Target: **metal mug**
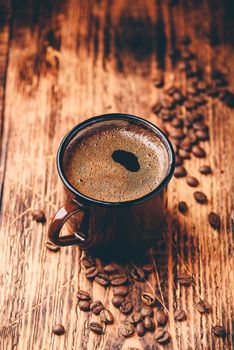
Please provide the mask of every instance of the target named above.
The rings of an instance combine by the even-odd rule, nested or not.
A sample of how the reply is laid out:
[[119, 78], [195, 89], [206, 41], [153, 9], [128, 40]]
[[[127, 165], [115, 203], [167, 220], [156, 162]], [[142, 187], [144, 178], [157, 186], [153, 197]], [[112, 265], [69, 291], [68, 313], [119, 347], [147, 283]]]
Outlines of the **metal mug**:
[[[49, 239], [55, 244], [59, 246], [79, 245], [81, 248], [86, 249], [96, 255], [104, 258], [121, 260], [129, 257], [138, 256], [146, 250], [157, 238], [157, 233], [161, 226], [165, 217], [167, 206], [167, 199], [166, 195], [168, 183], [173, 175], [175, 163], [174, 151], [170, 142], [162, 131], [150, 122], [141, 118], [127, 114], [114, 113], [105, 115], [97, 116], [87, 120], [74, 127], [63, 139], [58, 150], [57, 157], [57, 166], [60, 177], [65, 187], [66, 202], [58, 211], [53, 218], [49, 228]], [[64, 173], [63, 164], [64, 153], [67, 146], [76, 135], [99, 124], [107, 123], [113, 121], [126, 121], [130, 123], [137, 124], [154, 132], [164, 144], [168, 153], [168, 170], [166, 176], [156, 189], [140, 198], [133, 200], [122, 202], [112, 202], [102, 201], [88, 197], [80, 192], [70, 184]], [[61, 230], [69, 218], [69, 235], [61, 236]]]

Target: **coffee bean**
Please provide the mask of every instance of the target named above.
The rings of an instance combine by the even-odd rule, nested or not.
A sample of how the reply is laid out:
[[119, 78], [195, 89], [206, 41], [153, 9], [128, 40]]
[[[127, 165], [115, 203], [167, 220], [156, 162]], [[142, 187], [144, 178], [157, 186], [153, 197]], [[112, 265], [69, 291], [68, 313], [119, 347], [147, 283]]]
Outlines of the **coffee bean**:
[[149, 306], [153, 306], [155, 303], [155, 296], [150, 293], [148, 293], [144, 292], [141, 296], [141, 299], [144, 304]]
[[187, 316], [186, 317], [186, 312], [184, 310], [180, 309], [178, 309], [175, 313], [174, 317], [176, 321], [182, 321], [186, 320]]
[[49, 251], [56, 252], [60, 251], [60, 247], [58, 246], [57, 246], [51, 242], [49, 241], [46, 242], [46, 247]]
[[189, 186], [193, 187], [197, 187], [199, 184], [198, 180], [194, 177], [191, 176], [187, 178], [186, 181]]
[[166, 109], [163, 109], [159, 112], [158, 117], [160, 118], [165, 122], [171, 121], [174, 117], [174, 112], [170, 111]]
[[186, 136], [185, 135], [182, 130], [181, 128], [174, 128], [176, 129], [172, 129], [170, 132], [170, 136], [173, 138], [181, 140], [182, 139]]
[[120, 268], [120, 266], [115, 263], [110, 263], [112, 264], [109, 264], [105, 266], [104, 267], [104, 272], [109, 274], [113, 274], [118, 272]]
[[118, 274], [116, 275], [112, 275], [110, 279], [110, 282], [112, 286], [119, 286], [125, 284], [128, 280], [127, 276], [125, 275], [127, 274]]
[[192, 284], [194, 280], [192, 276], [190, 274], [184, 273], [180, 273], [177, 275], [177, 279], [176, 279], [179, 284], [187, 286]]
[[183, 119], [179, 118], [174, 118], [171, 124], [174, 128], [182, 128], [184, 124], [184, 123]]
[[166, 92], [169, 96], [173, 96], [177, 91], [178, 93], [178, 88], [175, 86], [170, 86], [166, 91]]
[[195, 200], [199, 203], [202, 204], [204, 204], [208, 202], [207, 196], [202, 192], [200, 191], [195, 191], [193, 195]]
[[197, 145], [196, 145], [192, 147], [192, 151], [193, 155], [199, 158], [204, 158], [206, 155], [206, 153], [204, 149]]
[[152, 317], [153, 315], [153, 311], [152, 307], [148, 306], [144, 306], [139, 310], [141, 311], [139, 311], [142, 318], [146, 318], [144, 317], [148, 316]]
[[207, 130], [208, 128], [206, 124], [202, 121], [197, 121], [193, 123], [193, 129], [196, 130]]
[[135, 328], [136, 330], [137, 335], [141, 337], [144, 336], [145, 332], [145, 328], [143, 323], [142, 321], [138, 323], [137, 323]]
[[178, 154], [182, 159], [190, 159], [190, 155], [189, 152], [183, 149], [179, 149]]
[[192, 86], [188, 86], [187, 89], [187, 94], [192, 95], [197, 95], [198, 93], [198, 91], [196, 87]]
[[114, 322], [114, 318], [112, 314], [109, 310], [105, 309], [103, 309], [102, 311], [101, 309], [100, 316], [101, 321], [107, 324], [112, 324]]
[[59, 336], [64, 334], [65, 333], [65, 329], [63, 325], [61, 324], [55, 324], [52, 329], [52, 331], [55, 335], [59, 335]]
[[216, 86], [212, 85], [213, 86], [209, 86], [207, 89], [207, 95], [211, 97], [217, 97], [219, 94], [219, 90]]
[[158, 324], [158, 325], [163, 326], [167, 323], [168, 319], [167, 315], [165, 313], [162, 309], [158, 309], [157, 311], [156, 309], [156, 320]]
[[113, 292], [114, 296], [126, 296], [129, 292], [129, 290], [127, 286], [117, 286], [113, 288]]
[[173, 95], [173, 100], [175, 104], [179, 105], [183, 103], [184, 99], [183, 95], [179, 92], [175, 92]]
[[124, 297], [120, 295], [117, 295], [113, 297], [112, 300], [112, 304], [116, 307], [118, 308], [124, 301]]
[[98, 322], [91, 322], [89, 325], [89, 329], [93, 332], [97, 334], [102, 334], [103, 332], [103, 325]]
[[92, 267], [87, 268], [85, 274], [86, 272], [86, 277], [89, 279], [93, 279], [97, 276], [99, 272], [97, 268], [94, 266], [90, 266]]
[[170, 338], [170, 336], [169, 332], [164, 329], [159, 329], [161, 328], [157, 329], [156, 333], [155, 334], [155, 338], [157, 342], [161, 344], [165, 344], [165, 343], [169, 342]]
[[211, 307], [209, 303], [205, 300], [200, 300], [196, 305], [196, 309], [201, 313], [209, 313], [211, 311]]
[[206, 91], [207, 86], [206, 82], [202, 81], [199, 81], [197, 85], [197, 88], [199, 92], [205, 92], [205, 89]]
[[90, 296], [89, 292], [81, 290], [79, 290], [77, 294], [77, 298], [80, 300], [87, 301], [91, 300], [91, 296]]
[[157, 115], [160, 111], [162, 108], [162, 106], [160, 102], [156, 103], [152, 108], [152, 112]]
[[220, 70], [214, 69], [213, 71], [212, 69], [211, 75], [211, 79], [213, 80], [217, 80], [223, 78], [224, 76], [222, 72]]
[[204, 165], [200, 167], [199, 170], [200, 173], [205, 175], [210, 174], [211, 174], [211, 170], [210, 166]]
[[173, 99], [169, 98], [165, 99], [162, 101], [162, 107], [166, 109], [170, 110], [175, 108], [175, 105]]
[[93, 302], [92, 302], [90, 306], [90, 309], [94, 314], [99, 315], [100, 313], [104, 308], [104, 306], [102, 302], [98, 300]]
[[127, 320], [123, 321], [122, 320], [122, 324], [119, 330], [119, 332], [122, 336], [126, 338], [132, 336], [134, 333], [135, 329], [133, 325]]
[[206, 104], [208, 102], [207, 99], [203, 98], [205, 97], [200, 96], [196, 96], [195, 98], [194, 96], [194, 100], [197, 106], [202, 106]]
[[35, 209], [31, 211], [31, 213], [33, 220], [37, 221], [35, 222], [45, 223], [46, 221], [46, 219], [44, 211], [37, 209]]
[[224, 327], [220, 325], [216, 325], [212, 327], [212, 331], [215, 336], [220, 337], [224, 337], [226, 336], [226, 332]]
[[191, 38], [189, 36], [185, 35], [180, 41], [180, 44], [186, 46], [188, 46], [191, 42]]
[[143, 322], [145, 329], [150, 330], [148, 331], [153, 331], [155, 329], [155, 325], [154, 321], [150, 316], [146, 316], [143, 321]]
[[129, 322], [130, 322], [135, 325], [142, 320], [141, 316], [139, 312], [137, 312], [133, 313], [130, 317], [129, 315]]
[[137, 281], [141, 282], [144, 281], [145, 275], [145, 273], [143, 269], [139, 267], [133, 267], [130, 272], [131, 277]]
[[164, 78], [162, 73], [160, 74], [154, 79], [154, 83], [155, 87], [159, 88], [163, 87], [164, 83]]
[[90, 309], [91, 301], [89, 300], [80, 300], [78, 304], [78, 305], [80, 309], [81, 310], [85, 312], [90, 311]]
[[196, 102], [195, 104], [194, 100], [188, 100], [184, 102], [184, 104], [185, 108], [189, 111], [191, 111], [195, 109], [196, 109]]
[[133, 309], [133, 305], [130, 301], [124, 300], [119, 307], [119, 309], [123, 314], [127, 315], [131, 313]]
[[194, 131], [193, 130], [189, 130], [187, 133], [187, 137], [189, 138], [190, 142], [191, 145], [195, 145], [197, 142], [197, 137]]
[[186, 50], [187, 51], [183, 51], [181, 54], [181, 58], [185, 61], [189, 61], [195, 58], [195, 54], [190, 51]]
[[204, 130], [197, 130], [196, 133], [196, 137], [197, 135], [198, 140], [203, 141], [205, 141], [209, 140], [209, 135], [208, 131]]
[[154, 271], [153, 270], [153, 265], [151, 264], [144, 264], [142, 267], [143, 270], [147, 273]]
[[178, 178], [186, 176], [187, 173], [185, 168], [182, 166], [176, 166], [174, 171], [174, 175], [177, 179]]
[[110, 282], [110, 281], [109, 277], [105, 274], [103, 274], [99, 273], [95, 278], [95, 281], [99, 284], [103, 286], [108, 286]]
[[180, 147], [181, 149], [187, 151], [185, 152], [190, 152], [191, 148], [191, 146], [192, 146], [189, 138], [187, 137], [180, 143]]
[[178, 204], [178, 208], [181, 213], [185, 213], [188, 209], [187, 203], [183, 201], [180, 201]]
[[210, 212], [208, 215], [208, 220], [210, 225], [215, 229], [220, 229], [220, 228], [221, 223], [220, 216], [214, 212]]
[[95, 265], [95, 259], [92, 257], [87, 255], [85, 256], [81, 259], [81, 261], [82, 265], [87, 268], [91, 267]]
[[178, 155], [176, 155], [175, 164], [175, 166], [181, 166], [183, 163], [183, 159]]

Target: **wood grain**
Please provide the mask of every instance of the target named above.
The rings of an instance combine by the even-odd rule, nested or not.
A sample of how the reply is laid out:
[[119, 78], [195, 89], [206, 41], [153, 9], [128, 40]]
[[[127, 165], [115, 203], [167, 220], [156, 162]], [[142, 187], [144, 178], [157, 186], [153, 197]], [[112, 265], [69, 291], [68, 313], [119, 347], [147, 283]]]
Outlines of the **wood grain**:
[[[210, 142], [203, 144], [208, 155], [205, 161], [193, 158], [184, 164], [190, 174], [194, 174], [200, 182], [199, 188], [207, 194], [209, 201], [207, 206], [198, 205], [193, 198], [193, 189], [188, 187], [184, 179], [173, 179], [168, 190], [169, 213], [164, 232], [152, 252], [155, 268], [147, 283], [139, 283], [132, 287], [133, 302], [139, 306], [141, 290], [154, 291], [169, 314], [169, 330], [172, 336], [172, 342], [166, 346], [158, 346], [150, 334], [141, 339], [136, 336], [125, 340], [118, 336], [119, 321], [124, 318], [111, 305], [112, 290], [87, 281], [80, 263], [81, 251], [76, 247], [63, 248], [57, 254], [46, 250], [47, 226], [32, 222], [30, 212], [33, 207], [45, 210], [48, 220], [63, 202], [62, 186], [56, 172], [55, 157], [59, 142], [68, 130], [78, 123], [92, 116], [110, 112], [124, 112], [139, 115], [159, 125], [159, 121], [151, 112], [151, 107], [162, 94], [153, 85], [153, 80], [159, 68], [164, 68], [167, 87], [174, 78], [185, 88], [186, 80], [169, 57], [169, 52], [177, 47], [179, 39], [186, 33], [193, 39], [192, 47], [208, 70], [215, 66], [223, 66], [227, 72], [233, 90], [234, 82], [233, 18], [229, 1], [179, 1], [178, 5], [171, 7], [164, 1], [59, 0], [27, 1], [19, 2], [14, 0], [10, 6], [0, 1], [0, 94], [1, 140], [0, 179], [2, 191], [1, 195], [0, 272], [0, 350], [38, 349], [137, 350], [175, 349], [179, 350], [204, 349], [233, 350], [233, 285], [233, 169], [233, 110], [210, 98], [205, 111], [210, 128]], [[76, 293], [80, 288], [90, 291], [94, 299], [102, 299], [115, 315], [115, 323], [107, 328], [105, 335], [97, 336], [88, 331], [88, 324], [94, 316], [78, 311]], [[187, 288], [175, 284], [175, 278], [179, 271], [188, 271], [194, 275], [196, 286]], [[210, 209], [220, 213], [222, 221], [220, 232], [213, 230], [206, 221]], [[201, 298], [206, 298], [213, 307], [209, 316], [201, 316], [193, 306]], [[212, 48], [207, 42], [204, 33], [214, 27], [218, 33], [220, 44]], [[225, 326], [229, 335], [223, 340], [214, 337], [211, 332], [212, 326], [218, 323]], [[174, 311], [180, 306], [188, 313], [188, 320], [179, 324], [174, 321]], [[62, 323], [66, 329], [65, 335], [60, 337], [52, 335], [52, 326], [56, 323]], [[205, 163], [210, 164], [213, 170], [212, 176], [203, 177], [198, 171], [199, 166]], [[178, 214], [177, 206], [179, 200], [185, 200], [190, 207], [187, 215]]]

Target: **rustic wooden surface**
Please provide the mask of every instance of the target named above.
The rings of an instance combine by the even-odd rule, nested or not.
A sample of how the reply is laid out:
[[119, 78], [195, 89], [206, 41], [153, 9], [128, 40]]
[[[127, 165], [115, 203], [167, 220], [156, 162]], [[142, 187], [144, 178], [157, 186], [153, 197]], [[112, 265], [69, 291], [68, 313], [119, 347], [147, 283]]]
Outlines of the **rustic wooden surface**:
[[[219, 64], [224, 65], [234, 88], [234, 80], [233, 17], [232, 9], [228, 1], [181, 1], [174, 7], [167, 6], [167, 1], [154, 0], [136, 1], [87, 0], [21, 1], [14, 0], [10, 3], [0, 0], [0, 93], [1, 137], [0, 177], [1, 187], [0, 282], [0, 349], [34, 350], [71, 349], [125, 349], [150, 350], [161, 349], [150, 336], [125, 340], [118, 337], [119, 320], [124, 318], [110, 304], [112, 291], [87, 281], [80, 263], [81, 251], [76, 247], [63, 248], [58, 254], [46, 250], [47, 225], [37, 224], [31, 220], [30, 212], [31, 208], [42, 208], [49, 218], [63, 202], [62, 186], [56, 172], [55, 157], [59, 142], [66, 132], [76, 124], [91, 116], [111, 112], [126, 112], [144, 117], [157, 124], [157, 119], [151, 112], [151, 106], [156, 101], [158, 92], [151, 83], [159, 66], [165, 68], [167, 85], [172, 78], [173, 64], [167, 54], [186, 32], [193, 38], [192, 48], [208, 68]], [[172, 342], [163, 348], [181, 350], [218, 349], [233, 350], [233, 314], [234, 296], [232, 228], [233, 158], [233, 111], [219, 102], [214, 103], [209, 99], [207, 112], [210, 129], [210, 142], [204, 146], [209, 155], [206, 160], [193, 159], [186, 163], [188, 171], [196, 175], [200, 182], [199, 188], [208, 194], [209, 202], [206, 207], [195, 203], [192, 196], [193, 190], [187, 186], [184, 179], [173, 179], [169, 187], [169, 202], [170, 214], [164, 236], [156, 251], [155, 270], [147, 284], [138, 284], [134, 290], [134, 302], [139, 303], [140, 290], [153, 288], [169, 313], [169, 330], [172, 336]], [[103, 336], [96, 336], [88, 331], [87, 325], [91, 318], [90, 314], [80, 312], [77, 306], [76, 292], [80, 288], [89, 290], [95, 299], [99, 298], [105, 301], [116, 317], [116, 321]], [[188, 271], [195, 276], [195, 287], [181, 287], [173, 282], [178, 271]], [[207, 224], [207, 214], [212, 209], [221, 214], [222, 222], [220, 234]], [[202, 317], [193, 307], [200, 298], [206, 298], [212, 306], [212, 314]], [[205, 40], [204, 33], [212, 27], [216, 29], [221, 43], [213, 49]], [[224, 324], [229, 334], [224, 341], [211, 335], [212, 324]], [[176, 307], [182, 307], [188, 312], [188, 320], [182, 323], [175, 323], [173, 314]], [[213, 176], [205, 177], [198, 173], [199, 164], [209, 163], [213, 169]], [[52, 335], [52, 325], [60, 322], [66, 327], [66, 334], [60, 337]], [[186, 216], [177, 213], [178, 200], [187, 200], [190, 210]], [[179, 226], [174, 224], [170, 218], [178, 218]]]

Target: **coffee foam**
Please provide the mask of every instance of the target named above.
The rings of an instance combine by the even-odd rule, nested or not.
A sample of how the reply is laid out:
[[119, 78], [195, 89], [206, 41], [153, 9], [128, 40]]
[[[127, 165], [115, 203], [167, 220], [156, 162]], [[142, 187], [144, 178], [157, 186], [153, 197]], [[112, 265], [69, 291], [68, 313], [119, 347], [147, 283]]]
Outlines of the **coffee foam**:
[[[150, 129], [145, 128], [137, 124], [131, 124], [127, 122], [116, 121], [112, 121], [111, 124], [95, 125], [92, 129], [82, 132], [82, 135], [78, 134], [70, 143], [65, 151], [63, 165], [65, 175], [69, 182], [80, 192], [85, 195], [94, 199], [111, 202], [122, 202], [137, 199], [149, 193], [156, 188], [160, 184], [167, 174], [169, 161], [168, 158], [168, 153], [165, 146], [158, 136]], [[115, 150], [121, 150], [132, 153], [136, 156], [140, 166], [138, 171], [130, 171], [124, 166], [113, 160], [112, 155]]]

